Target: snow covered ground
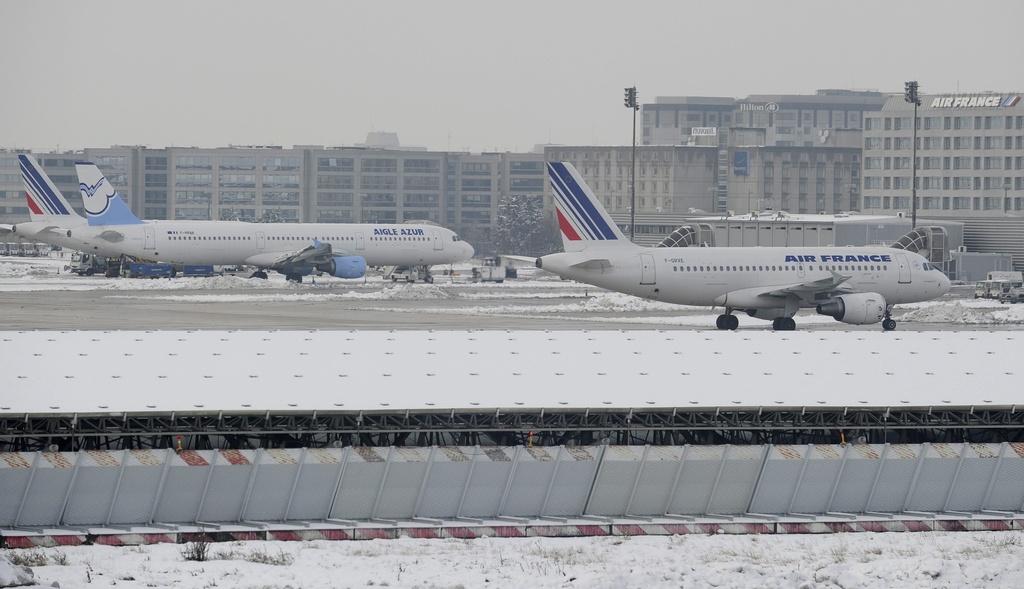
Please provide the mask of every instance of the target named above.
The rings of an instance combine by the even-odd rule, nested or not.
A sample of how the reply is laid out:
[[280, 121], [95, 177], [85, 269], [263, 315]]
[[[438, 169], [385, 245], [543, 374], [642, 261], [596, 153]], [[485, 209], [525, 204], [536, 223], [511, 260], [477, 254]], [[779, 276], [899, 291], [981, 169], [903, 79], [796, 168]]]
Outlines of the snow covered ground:
[[240, 542], [209, 545], [213, 560], [192, 563], [182, 558], [182, 546], [166, 544], [135, 547], [90, 546], [8, 551], [15, 558], [42, 554], [50, 560], [67, 563], [35, 567], [36, 582], [47, 585], [55, 581], [62, 587], [298, 588], [345, 587], [585, 587], [608, 588], [631, 587], [792, 587], [796, 588], [955, 587], [1017, 588], [1024, 578], [1024, 532], [874, 533], [784, 536], [674, 536], [444, 540], [401, 539], [364, 541]]
[[[500, 284], [468, 282], [468, 266], [453, 277], [437, 274], [436, 284], [394, 284], [375, 274], [363, 280], [344, 280], [324, 276], [298, 284], [289, 283], [276, 273], [267, 280], [250, 279], [242, 276], [225, 276], [147, 280], [76, 276], [63, 271], [67, 258], [26, 258], [0, 257], [0, 292], [95, 291], [105, 298], [192, 303], [352, 303], [354, 309], [394, 313], [428, 313], [437, 315], [518, 318], [541, 318], [571, 322], [599, 320], [604, 323], [712, 327], [719, 310], [706, 307], [693, 307], [650, 301], [569, 281], [563, 281], [530, 268], [522, 268], [519, 279]], [[924, 324], [971, 325], [1024, 325], [1024, 305], [1003, 305], [995, 301], [944, 297], [936, 301], [897, 306], [895, 316], [899, 321]], [[806, 310], [796, 316], [799, 325], [833, 325], [835, 320]], [[740, 315], [740, 326], [766, 326], [766, 322]], [[391, 302], [412, 304], [387, 305]]]

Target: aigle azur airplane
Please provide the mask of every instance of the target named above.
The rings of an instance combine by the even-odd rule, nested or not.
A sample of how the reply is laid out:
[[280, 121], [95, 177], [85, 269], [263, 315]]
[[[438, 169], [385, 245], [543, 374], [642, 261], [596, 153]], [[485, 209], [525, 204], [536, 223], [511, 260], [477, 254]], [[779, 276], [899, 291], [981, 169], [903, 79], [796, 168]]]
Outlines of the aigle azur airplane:
[[565, 278], [648, 299], [686, 305], [721, 307], [725, 311], [717, 319], [717, 329], [737, 329], [737, 311], [759, 319], [771, 320], [775, 330], [795, 330], [794, 315], [802, 308], [812, 308], [841, 322], [860, 325], [881, 322], [884, 331], [895, 329], [896, 323], [891, 316], [893, 305], [934, 299], [949, 291], [950, 280], [925, 258], [911, 251], [886, 247], [641, 247], [627, 240], [574, 167], [565, 161], [547, 164], [564, 251], [536, 259], [536, 266]]
[[[275, 270], [295, 282], [312, 273], [325, 273], [342, 278], [361, 278], [369, 266], [429, 266], [467, 261], [475, 254], [472, 246], [450, 230], [431, 224], [256, 223], [236, 221], [143, 221], [137, 218], [98, 168], [92, 162], [75, 162], [86, 216], [85, 220], [75, 213], [31, 157], [20, 155], [32, 222], [14, 225], [11, 229], [25, 237], [110, 257], [123, 255], [139, 259], [184, 264], [241, 265], [257, 267], [254, 277], [266, 278], [266, 270]], [[50, 203], [63, 204], [64, 211]]]

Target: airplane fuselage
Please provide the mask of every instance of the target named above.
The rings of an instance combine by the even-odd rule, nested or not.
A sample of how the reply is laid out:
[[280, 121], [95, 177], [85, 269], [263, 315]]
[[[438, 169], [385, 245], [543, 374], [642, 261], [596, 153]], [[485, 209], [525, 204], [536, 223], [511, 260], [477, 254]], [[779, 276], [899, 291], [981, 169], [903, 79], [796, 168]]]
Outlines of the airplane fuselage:
[[[830, 278], [835, 273], [847, 278], [841, 285], [851, 291], [880, 293], [889, 305], [928, 300], [939, 296], [948, 290], [948, 280], [941, 272], [931, 269], [924, 258], [915, 253], [883, 247], [821, 247], [799, 248], [780, 247], [654, 248], [609, 246], [592, 246], [585, 251], [553, 254], [540, 258], [541, 267], [563, 277], [650, 299], [685, 305], [734, 307], [740, 309], [778, 307], [779, 297], [757, 296], [765, 291]], [[800, 307], [812, 307], [814, 302], [798, 301]]]
[[133, 225], [79, 227], [72, 235], [95, 247], [114, 247], [127, 256], [182, 264], [214, 264], [218, 265], [249, 264], [254, 257], [266, 254], [295, 252], [317, 241], [330, 244], [335, 255], [363, 256], [368, 265], [435, 265], [463, 261], [472, 256], [473, 249], [450, 230], [432, 225], [396, 224], [253, 223], [230, 221], [151, 221]]

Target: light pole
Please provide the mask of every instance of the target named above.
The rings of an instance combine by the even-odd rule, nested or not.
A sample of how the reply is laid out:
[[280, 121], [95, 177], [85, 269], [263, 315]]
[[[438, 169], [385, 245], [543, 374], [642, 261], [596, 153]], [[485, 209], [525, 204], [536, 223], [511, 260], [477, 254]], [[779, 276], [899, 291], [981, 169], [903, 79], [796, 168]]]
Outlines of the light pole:
[[917, 110], [921, 103], [918, 91], [918, 81], [909, 81], [905, 83], [905, 101], [909, 103], [913, 104], [913, 111], [912, 126], [913, 130], [912, 139], [912, 229], [916, 229], [917, 205], [917, 198], [916, 194], [917, 190], [916, 181], [917, 166], [916, 155], [917, 147], [916, 143], [918, 122], [917, 124]]
[[632, 144], [631, 166], [630, 181], [631, 186], [630, 229], [630, 239], [634, 242], [635, 229], [636, 194], [635, 187], [636, 149], [636, 114], [639, 109], [637, 98], [637, 88], [633, 86], [624, 89], [624, 106], [631, 109], [633, 113]]

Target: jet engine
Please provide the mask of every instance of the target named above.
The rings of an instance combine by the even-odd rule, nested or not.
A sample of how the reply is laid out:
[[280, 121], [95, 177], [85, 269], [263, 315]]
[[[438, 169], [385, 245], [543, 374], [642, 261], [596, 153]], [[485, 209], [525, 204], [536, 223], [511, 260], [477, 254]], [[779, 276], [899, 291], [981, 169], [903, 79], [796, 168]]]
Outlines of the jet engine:
[[885, 317], [886, 303], [882, 294], [870, 293], [857, 293], [837, 296], [830, 301], [817, 306], [817, 313], [830, 316], [841, 322], [860, 325], [877, 323]]
[[360, 256], [334, 256], [325, 266], [320, 268], [335, 277], [342, 278], [351, 279], [363, 277], [366, 271], [366, 261], [364, 257]]

